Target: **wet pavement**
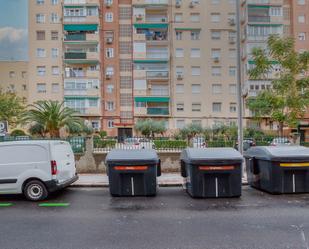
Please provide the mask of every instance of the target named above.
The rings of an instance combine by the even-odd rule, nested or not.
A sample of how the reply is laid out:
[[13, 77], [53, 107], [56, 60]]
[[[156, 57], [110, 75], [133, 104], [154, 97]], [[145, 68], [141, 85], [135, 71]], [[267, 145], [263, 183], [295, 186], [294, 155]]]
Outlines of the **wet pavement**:
[[[110, 196], [108, 188], [70, 188], [53, 195], [45, 204], [63, 204], [58, 207], [29, 202], [25, 201], [21, 196], [0, 196], [0, 249], [47, 249], [51, 248], [68, 249], [72, 248], [89, 249], [99, 248], [118, 249], [136, 249], [140, 248], [151, 249], [253, 249], [257, 248], [266, 249], [289, 248], [294, 249], [309, 248], [309, 194], [285, 195], [270, 195], [245, 186], [242, 198], [220, 199], [192, 199], [179, 187], [159, 188], [157, 197], [150, 197], [116, 198]], [[1, 204], [11, 204], [2, 208]]]

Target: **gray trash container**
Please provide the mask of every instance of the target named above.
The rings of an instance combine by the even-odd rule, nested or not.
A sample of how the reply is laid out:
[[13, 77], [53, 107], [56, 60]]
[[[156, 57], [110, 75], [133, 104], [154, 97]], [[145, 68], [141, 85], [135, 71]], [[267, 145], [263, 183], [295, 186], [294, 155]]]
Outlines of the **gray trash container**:
[[248, 179], [248, 183], [253, 187], [273, 194], [294, 193], [304, 193], [309, 192], [309, 148], [298, 146], [260, 146], [256, 147], [252, 147], [247, 151], [245, 153], [246, 166]]
[[193, 197], [205, 198], [206, 197], [239, 197], [241, 194], [241, 179], [243, 157], [239, 152], [232, 148], [209, 148], [205, 149], [197, 148], [188, 148], [183, 151], [181, 157], [181, 173], [183, 177], [186, 177], [186, 188], [188, 193]]
[[157, 176], [161, 176], [161, 170], [160, 161], [157, 154], [155, 150], [144, 149], [140, 150], [116, 150], [109, 152], [106, 158], [106, 162], [107, 172], [109, 180], [109, 184], [110, 192], [112, 196], [152, 196], [156, 195], [157, 181]]

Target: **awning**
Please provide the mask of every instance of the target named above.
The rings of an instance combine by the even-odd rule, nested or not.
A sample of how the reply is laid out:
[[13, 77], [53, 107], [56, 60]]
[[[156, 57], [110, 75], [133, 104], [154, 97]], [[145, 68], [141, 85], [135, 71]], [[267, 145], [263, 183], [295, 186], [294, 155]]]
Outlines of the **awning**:
[[250, 24], [252, 23], [248, 24], [248, 26], [271, 26], [276, 27], [283, 26], [283, 24]]
[[[248, 64], [252, 65], [256, 64], [254, 60], [248, 60]], [[271, 64], [276, 65], [274, 64], [279, 64], [278, 61], [271, 61]]]
[[152, 23], [154, 24], [146, 23], [141, 23], [139, 24], [134, 24], [134, 27], [137, 28], [149, 29], [150, 28], [159, 28], [157, 29], [163, 28], [161, 29], [165, 28], [168, 28], [168, 24], [166, 23]]
[[263, 9], [268, 9], [272, 6], [268, 5], [260, 5], [248, 4], [248, 8], [252, 8]]
[[170, 98], [168, 97], [135, 97], [135, 102], [155, 102], [166, 103], [170, 101]]
[[65, 24], [64, 26], [64, 30], [67, 31], [97, 31], [98, 29], [98, 24]]

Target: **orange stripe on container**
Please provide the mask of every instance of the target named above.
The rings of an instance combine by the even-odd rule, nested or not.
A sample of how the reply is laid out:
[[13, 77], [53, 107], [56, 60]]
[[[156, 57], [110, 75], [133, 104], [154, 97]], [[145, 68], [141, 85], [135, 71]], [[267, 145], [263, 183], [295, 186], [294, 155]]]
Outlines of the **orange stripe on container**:
[[210, 171], [223, 170], [234, 170], [235, 168], [235, 166], [199, 166], [199, 170], [206, 170]]
[[148, 168], [148, 166], [115, 166], [114, 169], [117, 170], [127, 170], [138, 171], [147, 170]]

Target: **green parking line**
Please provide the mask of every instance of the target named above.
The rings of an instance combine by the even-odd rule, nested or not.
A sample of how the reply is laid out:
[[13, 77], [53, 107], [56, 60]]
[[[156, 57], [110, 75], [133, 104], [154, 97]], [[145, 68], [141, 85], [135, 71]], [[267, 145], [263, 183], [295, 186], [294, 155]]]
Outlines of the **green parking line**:
[[0, 207], [10, 207], [14, 205], [11, 203], [0, 203]]
[[68, 203], [42, 203], [37, 206], [42, 207], [67, 207], [71, 205]]

